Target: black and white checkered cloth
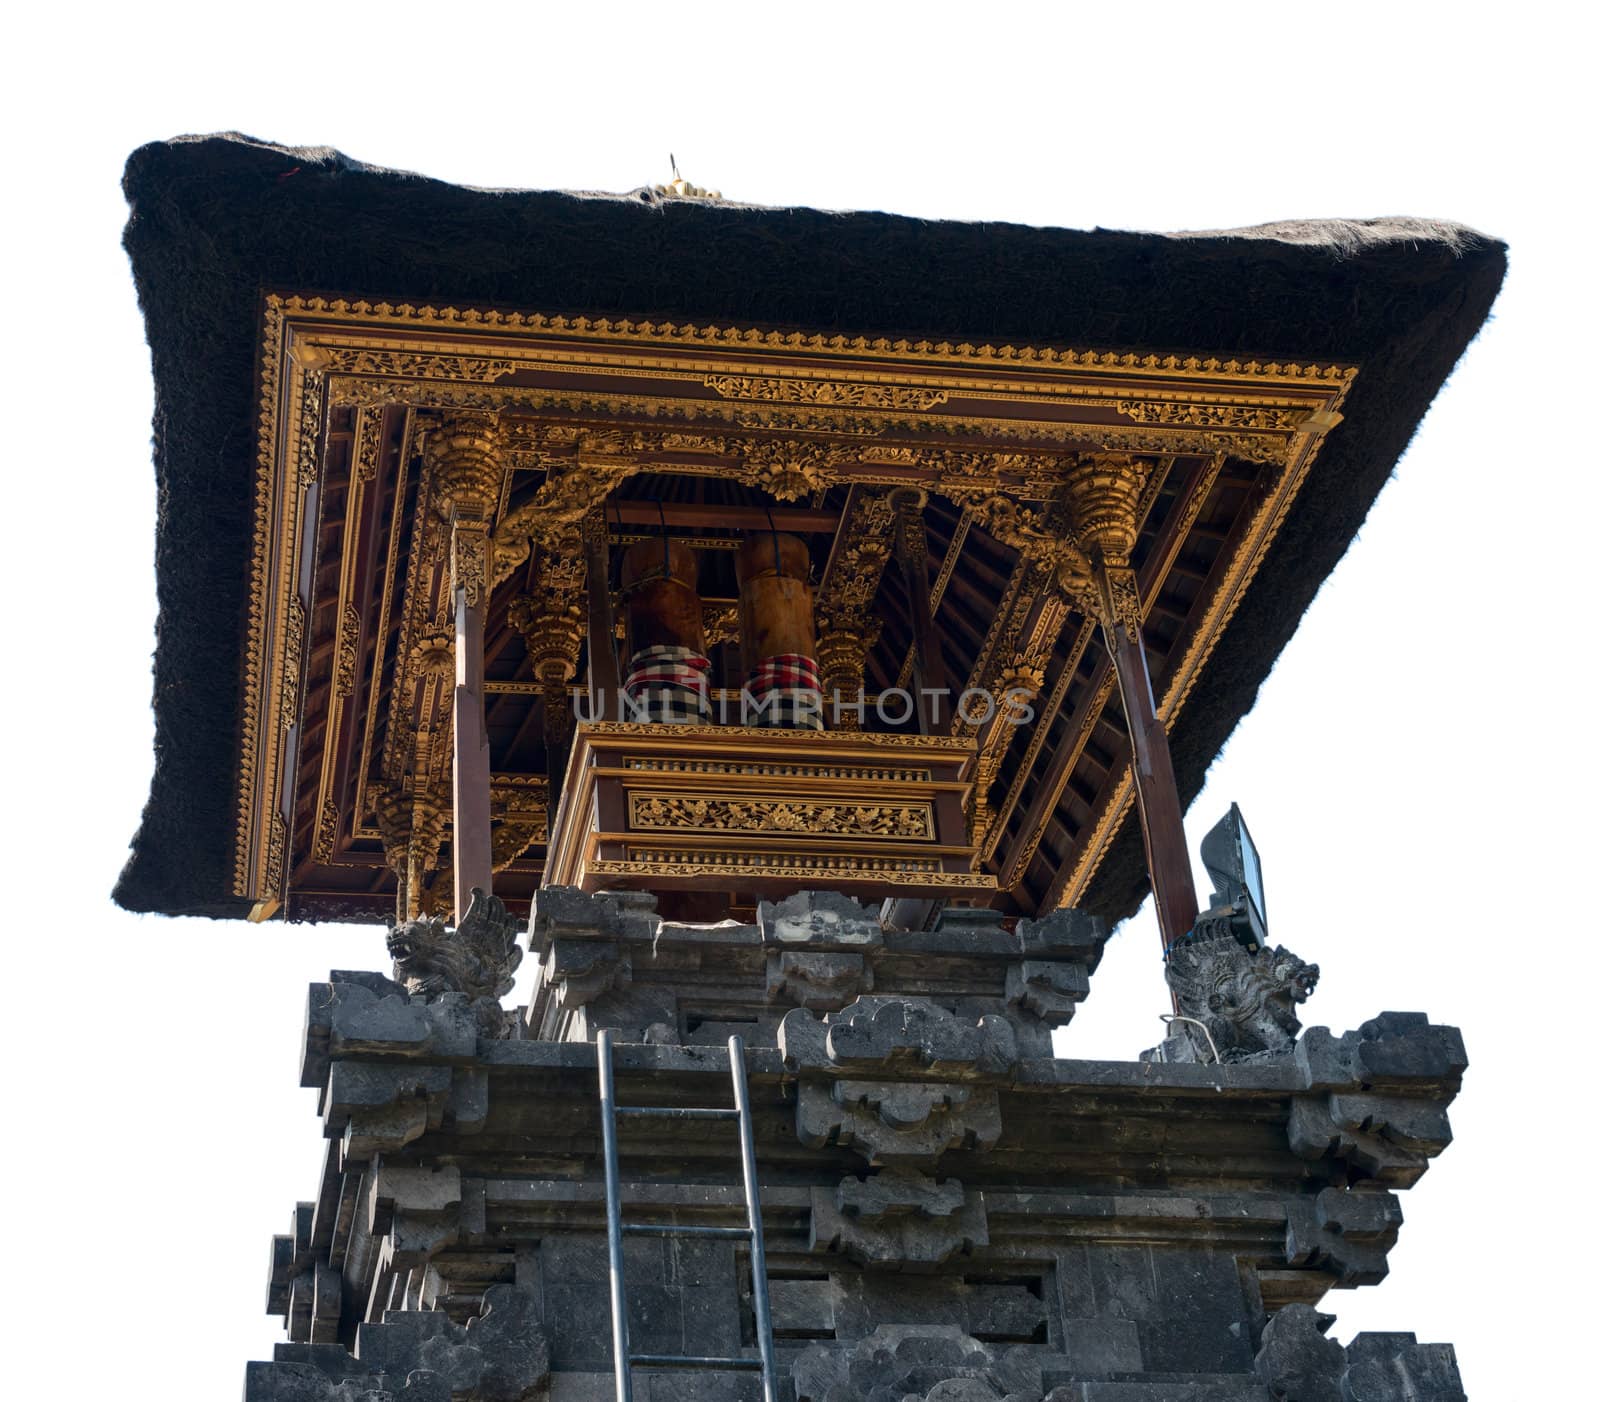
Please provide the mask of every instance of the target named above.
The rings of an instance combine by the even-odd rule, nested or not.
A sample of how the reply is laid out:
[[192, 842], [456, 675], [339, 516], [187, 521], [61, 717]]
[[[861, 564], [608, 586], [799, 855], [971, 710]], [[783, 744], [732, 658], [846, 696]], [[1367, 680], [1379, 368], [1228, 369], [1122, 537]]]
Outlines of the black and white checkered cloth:
[[824, 728], [820, 675], [814, 659], [800, 654], [780, 654], [763, 659], [752, 672], [745, 686], [741, 709], [743, 724], [760, 727], [820, 730]]
[[685, 647], [654, 646], [633, 654], [624, 689], [629, 704], [624, 719], [651, 724], [702, 724], [711, 720], [708, 677], [710, 666], [709, 659]]

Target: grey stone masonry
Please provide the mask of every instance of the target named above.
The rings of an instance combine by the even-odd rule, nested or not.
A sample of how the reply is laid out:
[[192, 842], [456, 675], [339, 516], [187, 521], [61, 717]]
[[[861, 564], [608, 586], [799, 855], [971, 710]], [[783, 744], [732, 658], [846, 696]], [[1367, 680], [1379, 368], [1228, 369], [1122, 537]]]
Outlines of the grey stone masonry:
[[933, 931], [902, 931], [881, 926], [876, 912], [837, 892], [800, 892], [779, 902], [761, 901], [754, 924], [685, 925], [659, 919], [649, 893], [584, 894], [570, 888], [548, 887], [537, 893], [529, 942], [539, 968], [527, 1017], [527, 1036], [563, 1040], [588, 1040], [602, 1026], [635, 1040], [719, 1046], [735, 1030], [751, 1045], [773, 1045], [783, 1015], [794, 1009], [833, 1013], [864, 995], [927, 997], [965, 1016], [1000, 1015], [1011, 1021], [1026, 1055], [1049, 1056], [1051, 1030], [1069, 1022], [1099, 960], [1106, 935], [1103, 922], [1070, 909], [1013, 924], [988, 909], [945, 909]]
[[[988, 912], [947, 912], [932, 932], [901, 936], [850, 900], [824, 893], [762, 906], [756, 925], [675, 926], [657, 921], [648, 896], [542, 893], [530, 941], [541, 968], [531, 1008], [499, 1030], [465, 992], [412, 991], [380, 975], [339, 973], [310, 991], [302, 1075], [318, 1092], [327, 1150], [320, 1187], [273, 1244], [267, 1305], [284, 1319], [289, 1341], [248, 1373], [246, 1402], [605, 1402], [613, 1396], [594, 1029], [616, 1028], [615, 1080], [621, 1105], [729, 1104], [727, 1030], [745, 1034], [783, 1402], [1447, 1402], [1464, 1398], [1451, 1349], [1394, 1333], [1335, 1342], [1317, 1306], [1329, 1290], [1381, 1280], [1401, 1223], [1399, 1198], [1450, 1140], [1446, 1112], [1466, 1064], [1459, 1033], [1416, 1014], [1385, 1013], [1343, 1037], [1312, 1027], [1285, 1054], [1230, 1063], [1060, 1061], [1049, 1054], [1048, 1027], [1070, 1015], [1101, 948], [1099, 927], [1070, 915], [1009, 927]], [[733, 1239], [628, 1237], [626, 1250], [633, 1345], [641, 1352], [706, 1355], [754, 1351], [748, 1253]], [[739, 1226], [744, 1208], [733, 1125], [629, 1116], [621, 1127], [622, 1199], [628, 1221]], [[639, 1402], [755, 1398], [749, 1375], [640, 1371]]]

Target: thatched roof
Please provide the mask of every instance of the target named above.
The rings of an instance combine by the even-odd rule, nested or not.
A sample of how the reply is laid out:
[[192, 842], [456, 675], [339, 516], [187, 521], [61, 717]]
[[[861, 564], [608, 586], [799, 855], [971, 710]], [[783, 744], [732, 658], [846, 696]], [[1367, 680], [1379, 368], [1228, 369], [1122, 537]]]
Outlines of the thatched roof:
[[[360, 164], [328, 148], [284, 148], [232, 135], [149, 144], [131, 155], [123, 181], [132, 212], [125, 234], [154, 361], [158, 616], [155, 661], [156, 756], [151, 795], [114, 899], [130, 910], [237, 917], [246, 904], [229, 894], [258, 386], [255, 361], [262, 294], [268, 290], [848, 333], [1359, 364], [1345, 414], [1174, 730], [1172, 748], [1183, 797], [1191, 799], [1322, 582], [1340, 558], [1453, 364], [1484, 321], [1505, 272], [1505, 246], [1454, 224], [1411, 219], [1283, 223], [1250, 230], [1174, 235], [937, 222], [876, 213], [838, 213], [632, 196], [474, 190]], [[1097, 874], [1089, 904], [1113, 918], [1132, 913], [1146, 888], [1138, 830], [1130, 823]]]

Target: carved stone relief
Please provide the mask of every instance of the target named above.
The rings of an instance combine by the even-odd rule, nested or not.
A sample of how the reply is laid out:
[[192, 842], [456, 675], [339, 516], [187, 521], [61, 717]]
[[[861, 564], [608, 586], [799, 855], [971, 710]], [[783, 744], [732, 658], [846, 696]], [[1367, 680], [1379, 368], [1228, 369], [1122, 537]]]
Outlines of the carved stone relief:
[[965, 1189], [959, 1180], [937, 1181], [913, 1169], [888, 1169], [870, 1178], [844, 1177], [836, 1190], [812, 1189], [811, 1249], [841, 1252], [864, 1265], [910, 1270], [929, 1270], [953, 1256], [988, 1244], [988, 1229], [982, 1194]]

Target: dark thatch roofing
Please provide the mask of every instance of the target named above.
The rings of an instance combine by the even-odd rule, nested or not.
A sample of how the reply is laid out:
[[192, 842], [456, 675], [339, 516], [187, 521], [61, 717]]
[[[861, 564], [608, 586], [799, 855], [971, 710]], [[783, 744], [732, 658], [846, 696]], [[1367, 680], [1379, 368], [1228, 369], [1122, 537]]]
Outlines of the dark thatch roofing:
[[[132, 210], [125, 234], [153, 359], [159, 615], [154, 665], [155, 765], [151, 794], [114, 898], [128, 910], [238, 917], [246, 904], [228, 894], [256, 424], [255, 354], [261, 295], [268, 289], [383, 299], [961, 340], [1359, 363], [1345, 414], [1176, 727], [1172, 745], [1180, 787], [1190, 801], [1325, 577], [1339, 560], [1450, 369], [1485, 319], [1505, 273], [1505, 246], [1455, 225], [1411, 219], [1277, 224], [1260, 229], [1181, 236], [927, 221], [897, 216], [544, 192], [474, 190], [360, 164], [330, 149], [287, 149], [232, 135], [149, 144], [130, 156], [123, 185]], [[1113, 918], [1131, 914], [1146, 888], [1137, 825], [1129, 823], [1098, 874], [1088, 903]]]

